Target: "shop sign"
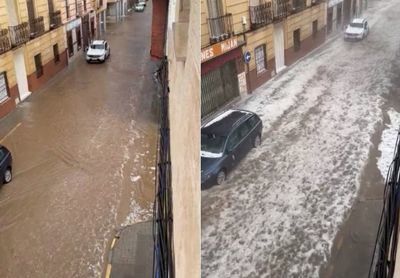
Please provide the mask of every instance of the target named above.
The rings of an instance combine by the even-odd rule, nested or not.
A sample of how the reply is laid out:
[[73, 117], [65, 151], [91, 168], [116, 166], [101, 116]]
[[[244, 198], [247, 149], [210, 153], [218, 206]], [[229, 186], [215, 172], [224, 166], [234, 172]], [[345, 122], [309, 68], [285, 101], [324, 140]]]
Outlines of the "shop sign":
[[210, 46], [201, 50], [201, 61], [202, 63], [211, 59], [212, 59], [238, 47], [238, 42], [237, 37], [233, 37], [233, 38], [228, 39], [218, 43]]
[[8, 91], [6, 79], [5, 72], [1, 73], [0, 74], [0, 102], [1, 102], [8, 98]]
[[332, 7], [344, 1], [342, 0], [329, 0], [328, 3], [328, 8]]

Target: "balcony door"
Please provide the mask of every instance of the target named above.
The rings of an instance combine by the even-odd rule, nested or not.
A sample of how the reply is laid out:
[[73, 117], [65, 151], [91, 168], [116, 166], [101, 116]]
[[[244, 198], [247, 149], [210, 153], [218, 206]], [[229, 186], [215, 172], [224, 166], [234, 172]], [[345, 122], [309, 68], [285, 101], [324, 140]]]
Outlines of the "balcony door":
[[285, 68], [284, 47], [284, 32], [283, 23], [278, 23], [280, 24], [274, 24], [274, 45], [275, 57], [276, 71], [277, 73], [281, 71]]
[[225, 31], [224, 25], [225, 19], [221, 16], [223, 16], [223, 9], [222, 0], [208, 0], [209, 25], [210, 31], [210, 38], [213, 40], [217, 39], [218, 41], [220, 37], [223, 37], [226, 32]]

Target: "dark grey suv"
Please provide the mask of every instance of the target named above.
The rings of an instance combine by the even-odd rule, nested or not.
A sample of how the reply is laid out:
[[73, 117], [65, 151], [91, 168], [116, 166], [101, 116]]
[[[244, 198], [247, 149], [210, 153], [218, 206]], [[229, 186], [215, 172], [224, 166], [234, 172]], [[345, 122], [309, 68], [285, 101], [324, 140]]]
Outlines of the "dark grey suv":
[[259, 117], [255, 114], [251, 112], [242, 110], [228, 110], [203, 125], [201, 129], [201, 186], [203, 190], [214, 184], [222, 184], [225, 180], [228, 172], [238, 164], [240, 160], [244, 158], [251, 149], [260, 145], [261, 141], [262, 127], [262, 123]]

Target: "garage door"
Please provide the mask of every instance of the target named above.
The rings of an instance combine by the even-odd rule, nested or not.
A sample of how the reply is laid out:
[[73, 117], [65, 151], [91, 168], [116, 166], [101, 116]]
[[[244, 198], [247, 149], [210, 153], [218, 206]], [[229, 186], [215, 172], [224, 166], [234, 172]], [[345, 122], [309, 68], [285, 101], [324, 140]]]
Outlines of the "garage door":
[[202, 117], [207, 115], [221, 107], [226, 104], [233, 99], [239, 96], [239, 91], [237, 75], [236, 66], [235, 60], [231, 60], [220, 67], [211, 71], [207, 73], [201, 77], [201, 112]]

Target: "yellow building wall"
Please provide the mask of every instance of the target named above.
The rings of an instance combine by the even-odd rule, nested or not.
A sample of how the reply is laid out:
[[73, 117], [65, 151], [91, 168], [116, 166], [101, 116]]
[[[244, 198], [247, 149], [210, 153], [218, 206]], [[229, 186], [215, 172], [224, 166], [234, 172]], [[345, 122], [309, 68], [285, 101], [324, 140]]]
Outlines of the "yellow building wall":
[[0, 72], [2, 72], [6, 71], [7, 73], [8, 84], [10, 88], [15, 86], [16, 84], [16, 79], [14, 67], [13, 56], [13, 52], [11, 51], [9, 51], [1, 55], [0, 56]]
[[201, 47], [203, 48], [209, 45], [210, 41], [209, 40], [209, 31], [207, 19], [208, 17], [208, 12], [207, 5], [205, 0], [201, 0]]
[[7, 8], [6, 4], [6, 0], [0, 0], [0, 29], [4, 29], [8, 28], [8, 21], [9, 23]]
[[34, 73], [36, 71], [34, 59], [34, 56], [41, 53], [42, 63], [44, 65], [54, 59], [53, 46], [54, 44], [58, 43], [58, 47], [60, 55], [64, 51], [66, 47], [65, 42], [65, 37], [64, 28], [58, 28], [37, 38], [28, 42], [26, 45], [25, 60], [27, 75]]
[[325, 6], [324, 4], [320, 4], [320, 5], [309, 8], [297, 14], [291, 16], [286, 19], [285, 24], [285, 49], [291, 48], [294, 44], [293, 39], [293, 33], [296, 29], [300, 28], [300, 36], [301, 42], [312, 35], [312, 23], [314, 20], [318, 20], [318, 31], [324, 28], [326, 24], [325, 21], [325, 13], [323, 9]]
[[242, 18], [245, 17], [248, 25], [246, 26], [249, 26], [249, 10], [248, 12], [249, 1], [247, 0], [228, 0], [230, 1], [226, 1], [226, 8], [225, 12], [227, 13], [231, 13], [232, 15], [233, 20], [232, 21], [233, 25], [233, 29], [235, 34], [242, 33], [244, 30]]
[[275, 57], [274, 52], [273, 28], [273, 23], [247, 34], [246, 33], [247, 45], [243, 47], [243, 51], [249, 51], [252, 58], [249, 63], [249, 69], [251, 70], [255, 69], [255, 58], [254, 49], [262, 44], [266, 44], [267, 61]]

